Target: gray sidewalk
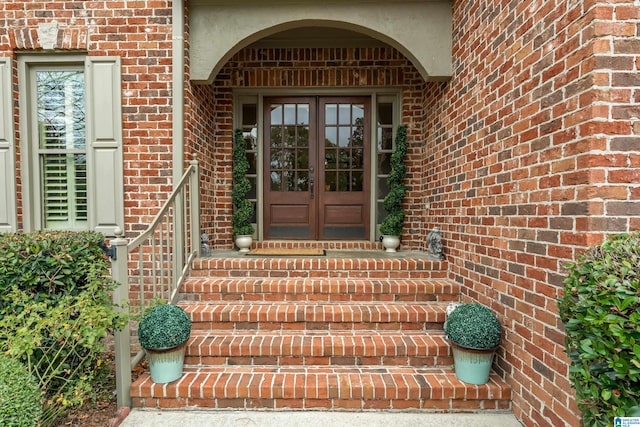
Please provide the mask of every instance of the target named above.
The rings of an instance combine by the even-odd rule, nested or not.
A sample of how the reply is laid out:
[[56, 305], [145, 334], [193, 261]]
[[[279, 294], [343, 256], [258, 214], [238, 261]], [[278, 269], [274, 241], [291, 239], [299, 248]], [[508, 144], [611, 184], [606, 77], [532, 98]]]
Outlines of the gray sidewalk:
[[321, 427], [411, 427], [415, 426], [480, 427], [522, 427], [512, 414], [449, 414], [381, 412], [333, 412], [311, 411], [201, 411], [193, 410], [171, 411], [166, 410], [160, 411], [133, 409], [120, 427], [154, 427], [158, 426], [177, 427]]

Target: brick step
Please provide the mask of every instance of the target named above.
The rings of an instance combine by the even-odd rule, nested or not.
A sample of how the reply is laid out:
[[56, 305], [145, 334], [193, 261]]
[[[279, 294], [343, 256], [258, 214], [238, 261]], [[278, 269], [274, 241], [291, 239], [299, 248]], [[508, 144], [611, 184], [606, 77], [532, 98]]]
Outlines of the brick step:
[[185, 363], [192, 365], [273, 365], [288, 366], [295, 365], [308, 366], [312, 365], [397, 366], [451, 366], [453, 362], [449, 346], [442, 332], [387, 332], [365, 331], [325, 332], [247, 332], [210, 331], [193, 333], [187, 347]]
[[242, 278], [238, 279], [222, 278], [191, 278], [186, 281], [183, 287], [183, 299], [191, 301], [289, 301], [366, 302], [400, 301], [415, 302], [440, 301], [457, 301], [459, 297], [460, 287], [457, 283], [444, 279], [338, 279], [306, 278], [300, 279], [278, 278]]
[[494, 410], [502, 411], [511, 409], [511, 391], [508, 385], [493, 372], [487, 385], [476, 385], [464, 384], [456, 378], [452, 370], [436, 368], [348, 367], [333, 368], [325, 367], [250, 367], [244, 366], [195, 368], [186, 366], [184, 375], [177, 381], [167, 384], [154, 384], [148, 374], [142, 374], [130, 388], [134, 407], [145, 408], [181, 408], [250, 409], [258, 408], [281, 409], [347, 409], [354, 410], [377, 409], [395, 409], [399, 410], [416, 409], [446, 411]]
[[433, 259], [423, 254], [413, 256], [405, 255], [393, 258], [389, 257], [366, 257], [366, 254], [358, 253], [358, 257], [347, 257], [338, 253], [334, 256], [310, 257], [255, 257], [238, 255], [207, 258], [201, 258], [194, 260], [190, 273], [190, 277], [207, 277], [218, 278], [222, 277], [241, 278], [341, 278], [368, 279], [402, 278], [425, 279], [442, 279], [447, 277], [447, 262]]
[[442, 303], [369, 303], [356, 304], [348, 303], [308, 303], [304, 302], [288, 303], [284, 302], [262, 303], [224, 302], [226, 303], [205, 303], [181, 304], [193, 321], [192, 330], [199, 330], [364, 330], [441, 330], [445, 317], [446, 304]]

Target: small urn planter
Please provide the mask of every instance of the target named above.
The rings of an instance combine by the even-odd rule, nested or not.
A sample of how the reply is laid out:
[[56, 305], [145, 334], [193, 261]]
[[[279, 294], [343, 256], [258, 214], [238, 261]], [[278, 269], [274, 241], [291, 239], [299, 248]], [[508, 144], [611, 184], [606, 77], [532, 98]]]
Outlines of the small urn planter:
[[444, 326], [446, 334], [452, 345], [456, 377], [464, 382], [477, 385], [484, 384], [488, 381], [495, 351], [499, 348], [502, 332], [502, 326], [494, 313], [487, 307], [480, 304], [471, 303], [458, 305], [448, 317]]
[[385, 252], [395, 253], [400, 245], [400, 236], [394, 235], [383, 235], [382, 238], [382, 242], [384, 249], [385, 247]]
[[240, 253], [246, 253], [250, 251], [252, 244], [252, 240], [253, 240], [251, 235], [237, 235], [235, 238], [235, 243]]
[[138, 331], [139, 342], [144, 349], [149, 363], [151, 379], [156, 383], [168, 383], [176, 380], [182, 376], [186, 343], [190, 336], [191, 328], [191, 320], [185, 311], [176, 305], [163, 304], [154, 307], [146, 314], [142, 318], [139, 324]]

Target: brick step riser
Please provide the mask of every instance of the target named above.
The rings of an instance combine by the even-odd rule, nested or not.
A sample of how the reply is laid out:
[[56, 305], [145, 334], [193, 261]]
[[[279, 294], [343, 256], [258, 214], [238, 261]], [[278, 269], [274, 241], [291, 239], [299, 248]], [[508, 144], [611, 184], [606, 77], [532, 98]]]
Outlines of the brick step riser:
[[325, 302], [329, 303], [344, 302], [364, 303], [371, 302], [438, 302], [446, 303], [459, 301], [459, 296], [452, 294], [400, 294], [396, 293], [382, 294], [355, 294], [345, 293], [327, 294], [305, 293], [226, 293], [190, 292], [181, 293], [183, 302], [201, 302], [205, 303], [214, 302], [298, 302]]
[[338, 279], [447, 279], [447, 273], [442, 271], [400, 270], [373, 270], [367, 271], [359, 270], [347, 271], [325, 270], [290, 270], [254, 269], [227, 270], [222, 269], [194, 269], [190, 271], [190, 277], [197, 278], [270, 278], [315, 278]]
[[240, 365], [247, 366], [328, 366], [335, 367], [342, 366], [346, 367], [361, 366], [428, 367], [449, 367], [453, 365], [453, 357], [442, 356], [438, 357], [430, 356], [395, 357], [389, 356], [382, 357], [344, 356], [307, 356], [303, 357], [289, 356], [212, 356], [198, 355], [197, 351], [193, 354], [186, 354], [185, 359], [185, 364], [195, 367], [208, 366], [236, 366]]
[[299, 322], [287, 321], [283, 322], [275, 321], [207, 321], [199, 320], [192, 323], [192, 331], [199, 331], [275, 331], [362, 331], [366, 330], [379, 331], [442, 331], [443, 327], [443, 321], [426, 322], [414, 321], [386, 322], [361, 322], [363, 321], [349, 322], [340, 321], [338, 322]]
[[324, 399], [302, 398], [287, 399], [283, 398], [276, 399], [254, 398], [191, 398], [186, 396], [178, 398], [157, 398], [153, 397], [137, 398], [132, 398], [133, 407], [151, 409], [174, 409], [183, 408], [187, 409], [248, 410], [343, 410], [359, 411], [374, 410], [395, 410], [399, 411], [414, 410], [422, 410], [432, 412], [455, 413], [465, 413], [478, 411], [502, 413], [506, 411], [510, 411], [512, 407], [509, 399], [499, 400], [483, 399], [479, 400], [449, 399], [434, 400], [430, 399], [374, 399], [370, 400], [356, 399]]

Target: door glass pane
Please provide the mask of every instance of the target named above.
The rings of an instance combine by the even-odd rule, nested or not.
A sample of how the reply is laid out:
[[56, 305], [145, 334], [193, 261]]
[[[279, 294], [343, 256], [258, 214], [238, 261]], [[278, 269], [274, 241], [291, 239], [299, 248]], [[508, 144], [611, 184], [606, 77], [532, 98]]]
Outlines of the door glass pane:
[[280, 172], [272, 171], [270, 175], [271, 179], [271, 191], [280, 191], [282, 187], [282, 175]]
[[336, 191], [342, 192], [346, 192], [350, 190], [350, 173], [348, 172], [338, 172], [338, 190]]
[[282, 111], [283, 113], [282, 105], [274, 105], [272, 106], [271, 107], [271, 125], [281, 125], [283, 124], [282, 117]]
[[351, 145], [355, 147], [363, 147], [364, 145], [364, 127], [363, 125], [359, 125], [354, 128], [353, 133], [351, 137]]
[[363, 169], [364, 167], [364, 151], [361, 149], [356, 149], [352, 150], [352, 168], [355, 169]]
[[308, 170], [310, 165], [309, 166], [309, 161], [308, 150], [306, 149], [298, 149], [297, 152], [297, 163], [296, 167], [297, 169], [301, 169]]
[[363, 191], [363, 172], [359, 171], [353, 171], [352, 174], [351, 191]]
[[339, 124], [350, 124], [352, 123], [351, 118], [351, 105], [349, 104], [340, 104], [339, 107]]
[[347, 171], [350, 167], [350, 163], [351, 151], [348, 149], [343, 149], [339, 150], [339, 169], [343, 170], [347, 169]]
[[275, 149], [277, 150], [272, 149], [270, 163], [271, 169], [281, 169], [283, 165], [282, 157], [282, 152], [283, 151]]
[[309, 145], [309, 127], [307, 126], [300, 126], [302, 127], [298, 127], [298, 131], [297, 142], [298, 147], [308, 147]]
[[343, 147], [347, 147], [350, 145], [351, 129], [350, 127], [340, 127], [338, 131], [338, 142], [339, 146]]
[[282, 128], [279, 126], [272, 126], [271, 129], [271, 146], [274, 147], [281, 147], [282, 145]]
[[286, 126], [285, 129], [285, 135], [286, 133], [285, 142], [285, 147], [295, 147], [297, 138], [296, 137], [296, 127], [294, 126]]
[[326, 151], [325, 149], [325, 169], [330, 170], [335, 170], [337, 167], [336, 158], [336, 154], [335, 150], [331, 149], [327, 149]]
[[297, 123], [300, 125], [309, 125], [309, 104], [298, 104], [297, 109], [298, 107], [298, 118]]
[[285, 104], [284, 107], [284, 124], [287, 125], [293, 125], [297, 124], [296, 105], [297, 104]]
[[297, 191], [309, 191], [309, 173], [306, 171], [300, 171], [297, 175], [297, 182], [296, 180], [297, 187]]
[[364, 106], [355, 104], [353, 105], [352, 106], [352, 119], [351, 124], [360, 124], [360, 125], [364, 123]]
[[289, 171], [285, 171], [283, 172], [284, 184], [284, 191], [295, 191], [296, 187], [296, 176], [295, 172]]
[[328, 171], [326, 172], [325, 173], [325, 191], [330, 191], [334, 192], [337, 191], [336, 178], [336, 172], [334, 171]]
[[335, 125], [338, 123], [337, 120], [337, 105], [335, 104], [327, 104], [325, 107], [325, 124], [330, 125]]
[[337, 146], [337, 128], [333, 127], [329, 127], [325, 128], [325, 147], [332, 146], [334, 147]]

